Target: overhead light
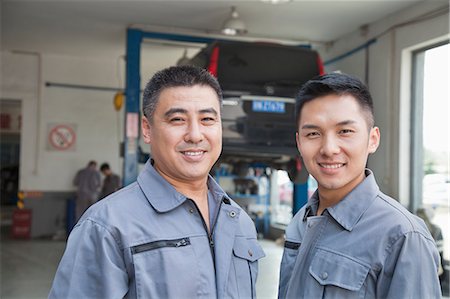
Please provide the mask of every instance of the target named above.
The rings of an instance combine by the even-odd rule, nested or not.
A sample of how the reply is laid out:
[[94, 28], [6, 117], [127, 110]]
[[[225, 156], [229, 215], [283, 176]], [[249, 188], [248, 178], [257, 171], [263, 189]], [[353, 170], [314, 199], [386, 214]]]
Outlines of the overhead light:
[[187, 56], [187, 49], [185, 49], [183, 53], [183, 56], [177, 60], [176, 64], [177, 66], [188, 65], [190, 64], [190, 60]]
[[235, 7], [233, 7], [235, 6], [231, 7], [231, 13], [229, 17], [224, 23], [222, 27], [222, 33], [228, 35], [239, 35], [247, 33], [246, 25], [245, 24], [239, 17], [239, 15]]

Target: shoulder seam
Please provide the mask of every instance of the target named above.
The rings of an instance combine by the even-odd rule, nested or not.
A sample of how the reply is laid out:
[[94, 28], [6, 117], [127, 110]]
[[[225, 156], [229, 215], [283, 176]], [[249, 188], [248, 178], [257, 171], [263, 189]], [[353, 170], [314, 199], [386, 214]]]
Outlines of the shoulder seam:
[[94, 220], [90, 218], [88, 218], [84, 220], [87, 221], [88, 221], [96, 225], [97, 225], [102, 228], [110, 234], [113, 238], [120, 250], [123, 250], [123, 246], [120, 241], [108, 228], [108, 227], [101, 223]]

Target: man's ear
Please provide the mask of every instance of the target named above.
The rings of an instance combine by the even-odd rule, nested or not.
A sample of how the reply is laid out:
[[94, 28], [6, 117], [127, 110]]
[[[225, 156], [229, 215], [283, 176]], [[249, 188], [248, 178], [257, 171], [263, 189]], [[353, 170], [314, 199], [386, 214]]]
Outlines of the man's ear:
[[378, 127], [374, 127], [370, 130], [369, 134], [369, 138], [368, 151], [370, 154], [375, 153], [379, 145], [380, 139], [380, 132]]
[[146, 144], [151, 144], [151, 131], [150, 126], [151, 126], [148, 120], [145, 116], [143, 116], [141, 122], [141, 128], [143, 139]]

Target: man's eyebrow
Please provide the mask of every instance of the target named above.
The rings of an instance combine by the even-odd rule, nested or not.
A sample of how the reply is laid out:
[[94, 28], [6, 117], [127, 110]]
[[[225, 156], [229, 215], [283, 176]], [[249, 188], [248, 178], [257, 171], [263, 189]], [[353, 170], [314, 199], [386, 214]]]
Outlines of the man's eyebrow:
[[357, 122], [353, 120], [344, 120], [346, 121], [342, 121], [337, 124], [338, 125], [340, 126], [347, 125], [355, 124]]
[[[357, 122], [353, 120], [345, 120], [335, 124], [338, 126], [342, 126], [354, 124]], [[321, 128], [317, 125], [311, 124], [306, 124], [302, 126], [301, 129], [319, 129]]]
[[216, 115], [218, 115], [218, 112], [213, 108], [205, 108], [207, 109], [202, 109], [198, 112], [202, 114], [206, 113], [210, 113]]
[[182, 108], [172, 108], [170, 109], [164, 113], [165, 118], [166, 117], [169, 117], [174, 114], [178, 113], [187, 114], [187, 110]]
[[[174, 114], [179, 113], [183, 114], [187, 114], [188, 112], [186, 109], [182, 108], [172, 108], [170, 109], [164, 113], [165, 118], [169, 117]], [[209, 113], [211, 114], [218, 115], [218, 112], [213, 108], [207, 108], [199, 110], [200, 115], [201, 114]]]
[[319, 129], [320, 127], [316, 125], [310, 124], [306, 124], [302, 126], [301, 129]]

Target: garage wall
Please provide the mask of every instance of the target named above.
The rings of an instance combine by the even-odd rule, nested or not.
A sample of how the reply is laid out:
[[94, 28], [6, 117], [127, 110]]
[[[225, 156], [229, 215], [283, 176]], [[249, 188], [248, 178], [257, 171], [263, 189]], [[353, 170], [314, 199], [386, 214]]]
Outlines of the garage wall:
[[[343, 37], [327, 47], [320, 49], [322, 57], [325, 62], [349, 52], [365, 44], [372, 39], [376, 37], [376, 42], [337, 61], [326, 65], [327, 72], [337, 70], [358, 76], [364, 80], [366, 79], [374, 100], [376, 124], [381, 129], [381, 145], [377, 152], [369, 158], [369, 167], [374, 170], [381, 189], [388, 194], [398, 199], [406, 206], [409, 202], [409, 183], [410, 119], [410, 94], [411, 54], [413, 50], [449, 38], [449, 20], [448, 9], [446, 14], [432, 19], [391, 29], [394, 25], [403, 23], [442, 7], [448, 7], [448, 1], [427, 1], [381, 20], [368, 26], [367, 31], [358, 30]], [[366, 65], [366, 54], [368, 58]]]
[[[80, 85], [98, 87], [118, 88], [124, 84], [125, 63], [123, 58], [111, 57], [79, 57], [48, 54], [1, 52], [1, 97], [22, 100], [23, 128], [22, 126], [21, 151], [20, 189], [27, 191], [73, 191], [72, 179], [78, 169], [85, 166], [89, 160], [94, 159], [100, 163], [108, 161], [114, 171], [121, 173], [122, 160], [119, 156], [119, 144], [123, 138], [123, 108], [118, 114], [113, 107], [114, 91], [107, 91], [78, 88], [66, 88], [54, 86], [44, 86], [48, 82], [62, 84]], [[183, 48], [152, 47], [144, 44], [142, 56], [142, 88], [157, 70], [172, 65], [182, 56]], [[75, 130], [76, 136], [75, 148], [65, 151], [49, 151], [48, 129], [55, 124], [71, 124]], [[148, 148], [143, 149], [148, 152]]]
[[[21, 143], [20, 190], [63, 191], [72, 190], [71, 182], [75, 172], [79, 168], [87, 164], [88, 160], [95, 159], [100, 162], [107, 161], [112, 164], [113, 169], [119, 169], [118, 151], [117, 116], [112, 105], [113, 92], [98, 91], [52, 87], [46, 87], [45, 82], [62, 83], [96, 86], [107, 86], [116, 87], [115, 70], [115, 61], [60, 56], [43, 54], [39, 55], [2, 53], [2, 97], [20, 98], [23, 102], [23, 125]], [[50, 151], [48, 144], [48, 127], [52, 124], [73, 124], [76, 135], [75, 147], [71, 150], [65, 151]], [[40, 91], [37, 83], [40, 78]]]
[[[121, 72], [124, 72], [123, 60], [113, 57], [81, 55], [79, 57], [55, 55], [46, 52], [39, 55], [1, 52], [1, 86], [2, 98], [22, 99], [23, 118], [20, 186], [21, 190], [64, 191], [74, 190], [71, 183], [74, 173], [91, 159], [101, 162], [108, 161], [116, 172], [121, 172], [121, 160], [119, 156], [119, 142], [122, 138], [123, 126], [122, 112], [118, 117], [112, 105], [113, 92], [52, 87], [44, 87], [45, 82], [76, 84], [93, 86], [116, 87], [123, 85], [124, 75], [120, 83], [117, 77], [117, 60], [121, 61]], [[400, 101], [409, 88], [400, 87], [401, 68], [400, 63], [406, 55], [404, 51], [409, 51], [416, 45], [448, 34], [448, 15], [390, 31], [378, 37], [376, 42], [369, 47], [369, 52], [360, 51], [327, 66], [328, 71], [339, 70], [357, 75], [363, 78], [368, 74], [368, 83], [375, 99], [375, 110], [378, 124], [382, 133], [382, 143], [380, 149], [369, 161], [369, 165], [375, 172], [382, 189], [395, 197], [400, 197], [402, 201], [408, 200], [407, 187], [408, 172], [407, 163], [409, 158], [407, 149], [400, 148], [398, 140], [404, 146], [408, 147], [409, 127], [408, 97], [402, 103], [406, 109], [400, 109]], [[416, 6], [369, 25], [367, 33], [358, 30], [319, 50], [324, 61], [338, 56], [359, 46], [388, 29], [392, 26], [446, 5], [446, 1], [427, 1]], [[173, 65], [182, 54], [183, 48], [151, 46], [145, 43], [142, 58], [142, 87], [154, 72], [166, 66]], [[69, 123], [75, 125], [77, 137], [76, 147], [73, 151], [61, 152], [52, 152], [47, 149], [47, 127], [53, 123]], [[370, 67], [366, 70], [365, 64], [367, 53]], [[193, 56], [194, 50], [188, 54]]]

